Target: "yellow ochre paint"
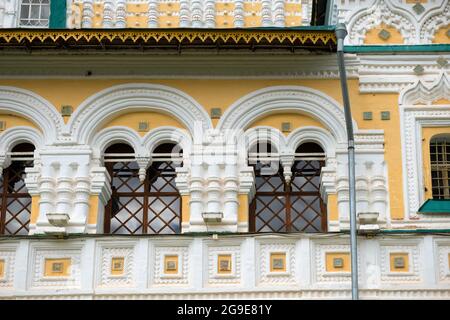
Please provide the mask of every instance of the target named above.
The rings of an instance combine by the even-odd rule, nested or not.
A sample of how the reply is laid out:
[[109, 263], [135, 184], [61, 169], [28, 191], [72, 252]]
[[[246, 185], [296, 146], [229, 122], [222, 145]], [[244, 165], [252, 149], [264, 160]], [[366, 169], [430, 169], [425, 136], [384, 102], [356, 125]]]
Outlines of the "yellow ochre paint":
[[[326, 271], [329, 272], [351, 272], [350, 253], [344, 252], [328, 252], [325, 254], [326, 258]], [[334, 259], [342, 259], [343, 261], [343, 266], [340, 268], [334, 266]]]
[[450, 25], [446, 25], [438, 29], [435, 34], [432, 42], [436, 44], [450, 44], [450, 38], [447, 34], [448, 31], [450, 27]]
[[[403, 44], [404, 40], [403, 41], [403, 37], [399, 31], [393, 26], [389, 26], [383, 23], [367, 31], [364, 41], [365, 44]], [[383, 39], [379, 37], [379, 32], [384, 29], [390, 33], [390, 37], [386, 39]]]

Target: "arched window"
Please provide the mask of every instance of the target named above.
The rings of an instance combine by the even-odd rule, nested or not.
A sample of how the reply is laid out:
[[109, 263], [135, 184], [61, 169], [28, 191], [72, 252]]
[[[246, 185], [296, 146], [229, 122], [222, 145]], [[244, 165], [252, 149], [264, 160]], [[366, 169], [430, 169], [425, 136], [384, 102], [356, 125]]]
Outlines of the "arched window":
[[50, 7], [50, 0], [22, 0], [20, 8], [20, 26], [39, 27], [45, 27], [49, 25]]
[[433, 137], [430, 141], [430, 158], [431, 166], [432, 188], [432, 193], [433, 199], [450, 199], [450, 135], [438, 135], [440, 136]]
[[14, 147], [9, 154], [11, 162], [8, 168], [4, 169], [0, 178], [0, 191], [1, 195], [0, 204], [0, 234], [9, 235], [27, 235], [29, 231], [29, 226], [31, 211], [31, 198], [25, 184], [25, 167], [33, 167], [33, 156], [35, 147], [31, 144], [27, 143], [22, 143]]
[[155, 149], [152, 156], [153, 162], [147, 170], [145, 179], [142, 183], [139, 179], [139, 167], [134, 158], [134, 151], [130, 146], [123, 144], [117, 144], [108, 148], [105, 152], [104, 161], [112, 180], [112, 197], [105, 209], [105, 233], [122, 234], [175, 234], [181, 232], [181, 197], [175, 185], [176, 167], [181, 165], [181, 155], [173, 144], [163, 144]]
[[278, 163], [277, 154], [272, 152], [273, 147], [269, 144], [263, 145], [263, 151], [258, 147], [251, 149], [249, 155], [249, 164], [254, 166], [255, 174], [256, 192], [250, 207], [250, 232], [326, 232], [326, 207], [320, 196], [320, 172], [324, 162], [324, 154], [321, 147], [313, 143], [305, 143], [297, 148], [292, 173], [292, 180], [288, 183], [285, 178], [282, 166]]

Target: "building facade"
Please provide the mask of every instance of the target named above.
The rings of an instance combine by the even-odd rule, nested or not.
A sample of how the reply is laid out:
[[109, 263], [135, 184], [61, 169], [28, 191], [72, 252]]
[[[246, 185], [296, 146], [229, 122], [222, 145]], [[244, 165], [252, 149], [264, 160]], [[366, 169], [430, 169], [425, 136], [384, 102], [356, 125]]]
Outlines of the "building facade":
[[413, 298], [450, 299], [450, 4], [448, 0], [359, 0], [355, 1], [269, 0], [65, 0], [0, 0], [0, 298], [9, 299], [129, 299], [252, 299], [348, 299], [350, 295], [349, 194], [346, 130], [336, 52], [335, 24], [345, 22], [348, 32], [344, 49], [355, 136], [358, 230], [358, 266], [361, 298], [390, 299]]

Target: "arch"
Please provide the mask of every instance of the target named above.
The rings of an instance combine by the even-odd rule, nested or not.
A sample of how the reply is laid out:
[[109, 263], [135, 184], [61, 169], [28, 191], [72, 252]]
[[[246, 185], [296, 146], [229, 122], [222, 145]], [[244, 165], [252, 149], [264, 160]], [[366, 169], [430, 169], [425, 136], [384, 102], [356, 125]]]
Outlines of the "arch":
[[93, 138], [90, 144], [93, 150], [94, 158], [100, 158], [102, 153], [110, 146], [116, 143], [125, 143], [130, 145], [134, 150], [136, 154], [140, 152], [142, 147], [141, 138], [135, 131], [127, 127], [116, 126], [104, 129], [97, 133]]
[[[329, 129], [338, 142], [346, 142], [345, 118], [343, 110], [337, 101], [317, 90], [300, 86], [274, 86], [258, 90], [245, 96], [234, 103], [229, 107], [220, 120], [217, 126], [219, 130], [229, 129], [234, 130], [243, 130], [257, 118], [273, 113], [284, 112], [300, 112], [320, 121], [325, 127]], [[355, 132], [357, 129], [357, 123], [353, 121]]]
[[163, 126], [154, 129], [150, 131], [143, 137], [142, 142], [143, 148], [149, 152], [153, 152], [156, 147], [164, 143], [175, 143], [180, 145], [183, 150], [183, 157], [186, 158], [190, 154], [191, 148], [192, 143], [190, 135], [185, 131], [175, 127], [167, 126]]
[[421, 103], [424, 104], [430, 104], [434, 101], [441, 98], [448, 99], [450, 100], [450, 80], [446, 73], [442, 73], [435, 83], [430, 86], [424, 84], [420, 79], [400, 92], [399, 97], [399, 105], [412, 105]]
[[33, 144], [36, 147], [35, 152], [39, 152], [39, 150], [44, 144], [44, 138], [41, 133], [37, 130], [33, 128], [24, 126], [18, 126], [6, 130], [0, 134], [0, 153], [5, 153], [11, 151], [13, 147], [19, 144], [24, 142]]
[[272, 127], [266, 126], [259, 126], [257, 127], [251, 128], [246, 131], [244, 135], [245, 139], [243, 147], [245, 147], [246, 151], [244, 154], [247, 154], [248, 150], [263, 138], [266, 138], [269, 143], [274, 147], [279, 154], [286, 153], [286, 137], [277, 129]]
[[160, 112], [172, 115], [183, 123], [192, 135], [196, 127], [200, 126], [205, 130], [212, 128], [212, 123], [208, 114], [202, 106], [196, 101], [185, 93], [177, 89], [162, 85], [137, 83], [132, 83], [110, 87], [95, 94], [84, 101], [76, 110], [69, 121], [65, 133], [72, 136], [75, 141], [82, 144], [90, 140], [91, 136], [95, 135], [97, 129], [105, 122], [125, 112], [149, 110]]
[[313, 142], [319, 144], [322, 148], [327, 156], [326, 158], [335, 157], [337, 144], [336, 140], [330, 133], [323, 129], [318, 127], [310, 126], [299, 128], [291, 132], [287, 138], [287, 148], [293, 152], [297, 149], [297, 147], [303, 143], [308, 142]]
[[446, 26], [450, 24], [449, 15], [450, 17], [450, 1], [445, 6], [436, 10], [431, 10], [422, 18], [423, 23], [420, 27], [420, 38], [423, 43], [428, 43], [428, 44], [432, 43], [435, 35], [438, 30], [442, 27]]
[[414, 44], [416, 41], [416, 36], [417, 32], [416, 28], [415, 19], [408, 11], [392, 7], [390, 3], [384, 0], [378, 0], [369, 7], [364, 8], [354, 13], [348, 24], [349, 36], [347, 40], [349, 44], [361, 45], [364, 41], [367, 31], [382, 23], [395, 27], [399, 30], [402, 35], [405, 44]]
[[31, 91], [14, 87], [4, 86], [0, 86], [0, 112], [6, 112], [22, 116], [34, 122], [43, 132], [45, 144], [51, 144], [57, 140], [65, 125], [63, 119], [54, 106], [48, 101]]

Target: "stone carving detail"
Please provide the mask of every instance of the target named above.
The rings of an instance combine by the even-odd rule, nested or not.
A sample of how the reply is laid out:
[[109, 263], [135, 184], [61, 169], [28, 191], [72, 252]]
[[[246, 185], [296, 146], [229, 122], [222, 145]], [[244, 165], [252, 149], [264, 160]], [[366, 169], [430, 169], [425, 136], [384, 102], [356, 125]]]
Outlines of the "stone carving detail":
[[[264, 285], [295, 285], [296, 283], [295, 266], [296, 262], [294, 254], [295, 246], [294, 244], [282, 243], [261, 243], [259, 252], [260, 266], [260, 273], [259, 284]], [[270, 270], [270, 253], [277, 253], [282, 252], [286, 253], [286, 271], [281, 274], [271, 273]]]
[[[233, 246], [222, 246], [208, 245], [208, 253], [207, 257], [208, 261], [208, 284], [211, 285], [238, 284], [241, 283], [241, 248], [239, 245]], [[217, 273], [217, 256], [221, 254], [231, 255], [232, 267], [232, 271], [230, 274], [222, 275]]]
[[[79, 288], [81, 283], [81, 249], [74, 249], [56, 250], [53, 248], [41, 248], [35, 247], [32, 252], [31, 258], [33, 262], [33, 270], [31, 282], [31, 288], [56, 288], [72, 289]], [[61, 277], [45, 277], [44, 275], [45, 259], [67, 259], [65, 258], [71, 259], [70, 274], [69, 276]]]
[[[315, 272], [315, 278], [314, 280], [318, 283], [331, 283], [329, 282], [348, 284], [351, 278], [351, 272], [327, 272], [326, 267], [326, 253], [340, 252], [346, 252], [350, 253], [350, 246], [346, 244], [333, 244], [333, 245], [321, 243], [315, 243], [313, 247], [314, 249], [314, 262], [313, 264]], [[358, 270], [360, 269], [359, 266], [361, 265], [360, 260], [360, 256], [358, 253]]]
[[438, 247], [438, 257], [439, 277], [439, 281], [441, 282], [450, 283], [450, 243], [446, 244], [442, 243], [443, 244], [438, 244], [437, 249]]
[[[135, 263], [134, 260], [134, 247], [132, 246], [124, 247], [123, 243], [118, 244], [116, 245], [101, 245], [101, 257], [99, 286], [107, 287], [128, 286], [134, 286]], [[124, 258], [123, 274], [119, 275], [113, 275], [111, 272], [112, 259], [116, 257]]]
[[[419, 282], [421, 279], [419, 265], [419, 254], [420, 256], [419, 248], [417, 244], [406, 245], [400, 245], [382, 244], [380, 253], [381, 257], [381, 281], [384, 282], [396, 283], [397, 282]], [[391, 272], [390, 267], [390, 253], [409, 253], [409, 272]]]
[[16, 253], [14, 250], [7, 248], [0, 247], [0, 261], [3, 261], [3, 275], [0, 279], [0, 289], [4, 289], [13, 288], [14, 274], [16, 266], [15, 263], [15, 259]]
[[[185, 246], [174, 247], [162, 246], [155, 246], [154, 249], [154, 254], [153, 258], [150, 262], [150, 266], [154, 266], [153, 285], [187, 285], [189, 282], [188, 273], [189, 275], [189, 247]], [[164, 273], [164, 255], [178, 255], [178, 268], [180, 268], [179, 276], [173, 276], [167, 277]]]

